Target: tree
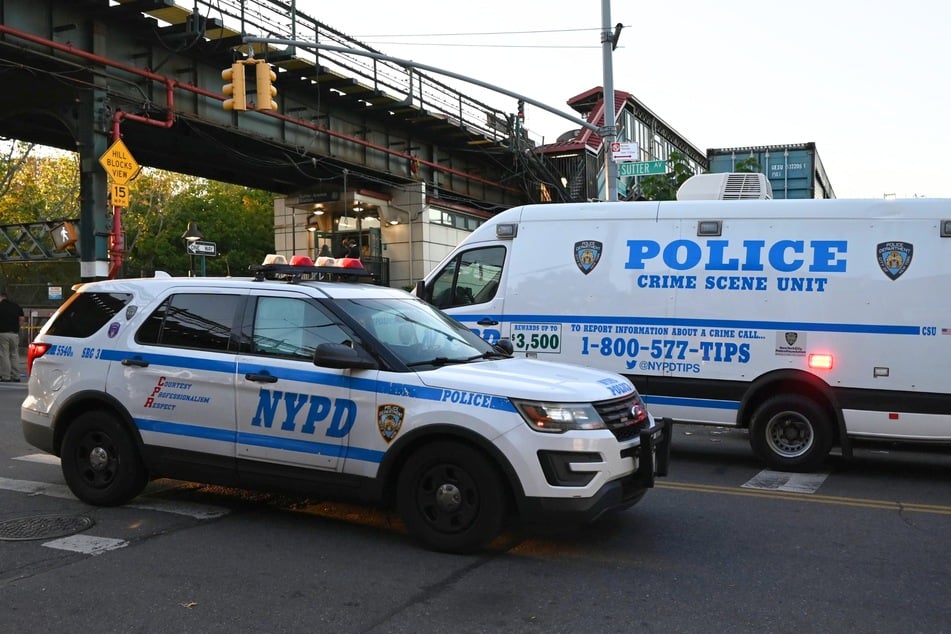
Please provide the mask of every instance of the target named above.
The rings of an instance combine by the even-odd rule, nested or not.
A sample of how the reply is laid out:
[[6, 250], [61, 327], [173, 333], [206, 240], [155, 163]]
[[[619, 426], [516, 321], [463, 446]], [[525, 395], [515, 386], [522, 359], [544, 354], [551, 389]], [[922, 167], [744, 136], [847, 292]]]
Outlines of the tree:
[[694, 175], [694, 171], [689, 164], [685, 155], [676, 151], [671, 151], [667, 161], [669, 168], [668, 173], [661, 175], [642, 177], [639, 186], [641, 196], [649, 200], [659, 201], [664, 200], [675, 200], [677, 191], [684, 181]]
[[206, 275], [244, 275], [250, 264], [263, 262], [264, 255], [274, 250], [273, 197], [269, 192], [177, 174], [173, 175], [155, 170], [146, 170], [134, 183], [131, 206], [124, 216], [127, 257], [126, 271], [129, 276], [151, 275], [160, 270], [175, 275], [185, 275], [191, 265], [182, 236], [190, 222], [196, 222], [205, 240], [215, 242], [218, 256], [205, 258]]
[[[125, 248], [123, 276], [149, 276], [159, 269], [175, 275], [185, 275], [191, 267], [182, 236], [190, 221], [196, 222], [208, 240], [216, 242], [219, 256], [205, 258], [207, 275], [247, 274], [248, 264], [261, 262], [266, 254], [274, 250], [273, 217], [273, 197], [269, 192], [146, 168], [131, 184], [130, 207], [121, 209]], [[4, 152], [0, 157], [0, 225], [80, 219], [80, 213], [78, 153], [50, 152], [18, 141], [3, 145]], [[55, 262], [0, 262], [0, 287], [16, 287], [18, 304], [38, 306], [48, 302], [48, 286], [68, 288], [80, 281], [79, 258], [65, 258]]]
[[[30, 144], [16, 141], [3, 143], [3, 155], [0, 159], [0, 225], [11, 225], [72, 219], [79, 218], [79, 178], [78, 155], [49, 151]], [[37, 306], [49, 302], [49, 286], [56, 286], [67, 289], [80, 280], [78, 262], [74, 257], [60, 260], [30, 262], [4, 261], [0, 266], [0, 286], [7, 288], [18, 303], [25, 306]]]

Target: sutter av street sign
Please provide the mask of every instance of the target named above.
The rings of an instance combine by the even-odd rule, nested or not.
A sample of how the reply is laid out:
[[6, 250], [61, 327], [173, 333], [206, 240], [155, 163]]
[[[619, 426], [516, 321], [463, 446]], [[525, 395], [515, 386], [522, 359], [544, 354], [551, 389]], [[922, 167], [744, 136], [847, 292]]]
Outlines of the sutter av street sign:
[[651, 161], [627, 162], [618, 164], [618, 176], [638, 176], [664, 174], [668, 172], [667, 161], [661, 160]]

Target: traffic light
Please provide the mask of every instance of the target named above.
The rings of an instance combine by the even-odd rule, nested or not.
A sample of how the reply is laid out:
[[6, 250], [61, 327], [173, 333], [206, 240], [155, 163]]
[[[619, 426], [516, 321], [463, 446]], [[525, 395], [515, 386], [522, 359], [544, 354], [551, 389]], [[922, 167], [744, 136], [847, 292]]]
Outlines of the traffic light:
[[277, 90], [272, 84], [277, 78], [276, 74], [271, 68], [270, 64], [263, 60], [258, 60], [255, 65], [256, 67], [256, 110], [260, 111], [267, 110], [277, 110], [278, 106], [274, 99], [277, 94]]
[[223, 92], [228, 98], [223, 103], [224, 110], [232, 110], [245, 111], [247, 108], [245, 75], [245, 67], [243, 62], [234, 62], [231, 67], [223, 70], [221, 74], [223, 79], [227, 82], [223, 87]]
[[524, 108], [525, 104], [524, 100], [519, 99], [517, 103], [517, 113], [518, 119], [522, 122], [524, 122], [525, 114]]

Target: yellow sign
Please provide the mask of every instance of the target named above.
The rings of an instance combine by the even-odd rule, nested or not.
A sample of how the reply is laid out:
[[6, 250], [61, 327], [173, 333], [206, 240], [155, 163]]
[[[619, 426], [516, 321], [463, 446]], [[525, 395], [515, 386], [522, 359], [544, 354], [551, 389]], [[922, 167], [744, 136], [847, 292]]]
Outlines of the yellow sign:
[[128, 149], [124, 144], [121, 139], [117, 139], [99, 159], [101, 164], [112, 180], [119, 185], [123, 185], [130, 181], [138, 174], [140, 167]]
[[111, 202], [112, 206], [121, 207], [128, 207], [130, 203], [129, 197], [130, 189], [126, 184], [111, 183]]

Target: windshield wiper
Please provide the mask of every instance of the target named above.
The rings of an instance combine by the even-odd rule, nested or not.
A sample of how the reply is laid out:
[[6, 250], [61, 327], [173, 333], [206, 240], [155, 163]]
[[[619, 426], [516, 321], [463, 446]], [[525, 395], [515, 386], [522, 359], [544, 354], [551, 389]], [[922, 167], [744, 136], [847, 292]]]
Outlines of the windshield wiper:
[[437, 367], [450, 364], [458, 364], [467, 363], [478, 360], [485, 359], [512, 358], [512, 356], [500, 351], [492, 350], [465, 358], [436, 357], [432, 359], [405, 364], [408, 367], [413, 367], [421, 365], [432, 365]]
[[503, 359], [512, 358], [512, 356], [504, 352], [496, 350], [490, 350], [483, 353], [469, 357], [466, 361], [473, 361], [481, 359]]
[[[437, 367], [450, 364], [459, 364], [466, 363], [472, 360], [471, 358], [460, 358], [437, 357], [427, 360], [414, 362], [406, 364], [406, 367], [413, 367], [423, 365], [432, 365]], [[481, 355], [480, 355], [474, 358], [481, 358]]]

